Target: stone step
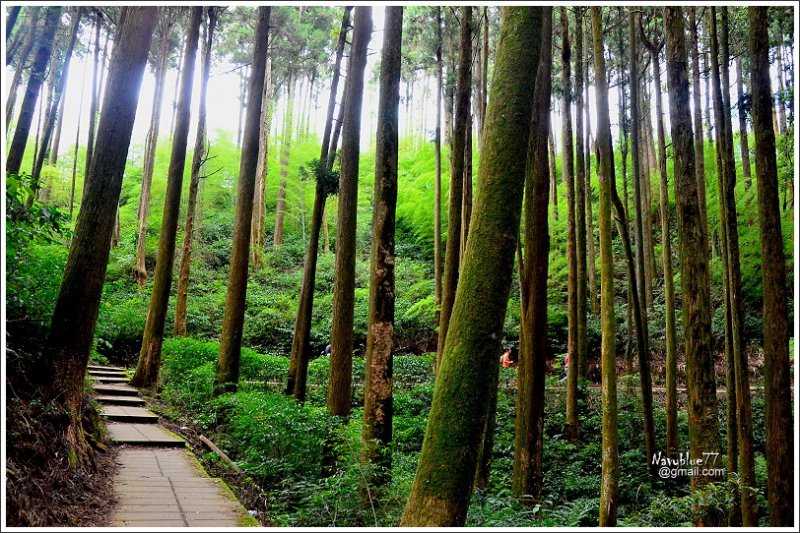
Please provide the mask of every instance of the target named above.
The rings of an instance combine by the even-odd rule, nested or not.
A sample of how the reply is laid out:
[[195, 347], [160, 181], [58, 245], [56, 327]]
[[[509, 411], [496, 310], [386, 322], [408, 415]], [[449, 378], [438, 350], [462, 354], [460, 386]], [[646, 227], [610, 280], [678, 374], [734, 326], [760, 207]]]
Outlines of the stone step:
[[129, 379], [127, 377], [105, 376], [90, 376], [93, 380], [99, 383], [128, 383]]
[[116, 371], [94, 370], [88, 370], [88, 374], [91, 376], [102, 377], [125, 377], [128, 375], [123, 371]]
[[128, 396], [137, 397], [139, 394], [138, 389], [126, 384], [118, 383], [120, 384], [95, 384], [93, 388], [96, 393], [109, 396]]
[[88, 365], [87, 370], [111, 371], [124, 371], [127, 369], [120, 367], [103, 366], [97, 365]]
[[103, 406], [100, 414], [110, 421], [118, 422], [141, 423], [154, 424], [158, 422], [159, 417], [149, 410], [141, 407], [113, 405], [108, 404]]
[[185, 447], [186, 443], [183, 439], [161, 427], [154, 424], [130, 423], [110, 422], [107, 426], [112, 442], [119, 445], [126, 444], [147, 447]]
[[103, 404], [126, 406], [141, 406], [145, 405], [144, 400], [138, 397], [128, 396], [104, 395], [99, 395], [94, 398], [100, 403]]

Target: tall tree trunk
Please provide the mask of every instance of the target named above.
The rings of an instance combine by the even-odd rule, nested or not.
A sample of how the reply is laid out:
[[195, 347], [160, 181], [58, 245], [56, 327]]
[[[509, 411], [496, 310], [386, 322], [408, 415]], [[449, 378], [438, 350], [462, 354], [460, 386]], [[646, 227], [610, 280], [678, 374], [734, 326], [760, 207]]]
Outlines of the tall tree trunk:
[[470, 78], [472, 47], [471, 40], [472, 10], [471, 6], [463, 6], [461, 12], [460, 51], [456, 91], [455, 114], [450, 155], [451, 166], [448, 213], [447, 237], [445, 251], [441, 307], [437, 345], [436, 368], [440, 366], [459, 278], [459, 259], [462, 216], [463, 176], [465, 156], [466, 123], [469, 119]]
[[[782, 135], [786, 133], [786, 106], [784, 100], [785, 99], [783, 77], [783, 64], [782, 57], [781, 46], [779, 43], [776, 55], [777, 79], [778, 85], [777, 112], [778, 122], [777, 120], [778, 129], [777, 127], [778, 134]], [[780, 38], [783, 38], [782, 32], [780, 32]]]
[[312, 217], [311, 237], [309, 241], [293, 338], [289, 376], [286, 393], [292, 394], [299, 400], [305, 400], [308, 361], [311, 356], [310, 337], [317, 259], [319, 247], [319, 235], [322, 224], [322, 215], [327, 197], [332, 193], [327, 182], [329, 168], [327, 166], [335, 105], [340, 75], [341, 63], [350, 22], [350, 13], [353, 7], [345, 7], [337, 47], [336, 58], [332, 73], [331, 85], [319, 164]]
[[285, 119], [284, 134], [280, 159], [280, 180], [276, 203], [276, 215], [274, 232], [273, 237], [273, 243], [276, 248], [283, 244], [283, 237], [286, 203], [286, 187], [288, 176], [288, 170], [290, 151], [292, 141], [294, 125], [294, 97], [296, 81], [294, 69], [290, 68], [287, 83], [287, 98]]
[[711, 7], [712, 83], [715, 115], [718, 132], [718, 143], [723, 165], [720, 193], [721, 217], [727, 245], [728, 286], [724, 288], [728, 294], [728, 304], [730, 308], [732, 343], [732, 352], [726, 355], [734, 360], [737, 421], [737, 442], [739, 465], [739, 477], [742, 483], [741, 498], [741, 520], [744, 527], [752, 527], [758, 524], [757, 509], [754, 493], [746, 488], [755, 487], [752, 424], [748, 361], [742, 340], [743, 318], [743, 302], [737, 216], [734, 191], [736, 178], [729, 96], [729, 90], [721, 91], [720, 86], [729, 88], [728, 18], [727, 8], [722, 7], [722, 27], [719, 50], [717, 44], [715, 8]]
[[461, 204], [462, 210], [461, 218], [462, 220], [461, 229], [459, 259], [459, 266], [462, 262], [468, 235], [472, 208], [473, 182], [472, 154], [473, 136], [473, 117], [471, 114], [467, 122], [465, 134], [464, 164], [462, 198]]
[[162, 344], [172, 276], [180, 202], [188, 139], [195, 58], [197, 53], [199, 30], [203, 13], [203, 7], [192, 7], [186, 42], [176, 125], [167, 177], [167, 185], [153, 286], [137, 369], [130, 382], [135, 386], [153, 388], [158, 386]]
[[83, 192], [86, 193], [88, 182], [87, 178], [90, 174], [91, 166], [94, 152], [95, 136], [95, 132], [97, 121], [97, 114], [99, 102], [99, 81], [100, 41], [100, 36], [103, 16], [99, 9], [95, 9], [95, 42], [90, 107], [88, 133], [86, 149]]
[[[437, 28], [436, 33], [437, 37], [436, 52], [437, 78], [436, 117], [436, 122], [434, 144], [436, 177], [435, 175], [434, 208], [434, 290], [436, 307], [439, 309], [441, 302], [442, 287], [441, 230], [441, 179], [442, 173], [441, 150], [442, 138], [441, 123], [443, 80], [442, 44], [442, 23], [441, 6], [437, 6], [437, 13], [436, 18]], [[436, 321], [438, 325], [438, 312]]]
[[72, 218], [74, 207], [75, 194], [77, 175], [77, 171], [78, 153], [80, 136], [82, 111], [84, 98], [83, 99], [86, 77], [86, 69], [85, 67], [82, 79], [80, 97], [78, 111], [78, 122], [76, 132], [73, 154], [72, 171], [70, 192], [69, 207], [70, 218]]
[[[643, 236], [644, 216], [642, 186], [644, 179], [641, 175], [640, 158], [640, 130], [638, 96], [639, 85], [636, 78], [638, 73], [637, 58], [637, 13], [630, 10], [629, 17], [630, 76], [631, 100], [631, 117], [632, 129], [631, 133], [634, 200], [636, 239], [636, 273], [635, 280], [640, 290], [633, 292], [638, 301], [638, 306], [634, 305], [634, 313], [637, 325], [637, 346], [643, 414], [646, 461], [650, 470], [654, 471], [654, 465], [651, 460], [656, 450], [653, 416], [651, 379], [649, 365], [650, 352], [649, 348], [646, 294], [651, 291], [651, 285], [645, 275], [645, 263], [649, 260], [646, 254], [647, 249]], [[648, 213], [650, 209], [649, 202], [645, 206]], [[649, 174], [645, 180], [649, 183]]]
[[[704, 155], [702, 114], [701, 101], [700, 72], [700, 57], [698, 49], [698, 23], [696, 19], [696, 7], [690, 5], [689, 12], [690, 36], [692, 60], [692, 95], [694, 115], [694, 155], [697, 178], [698, 203], [701, 217], [701, 229], [704, 234], [708, 234], [706, 195], [706, 185]], [[706, 109], [708, 109], [708, 100], [706, 100]]]
[[[622, 158], [621, 169], [622, 173], [624, 208], [621, 216], [618, 212], [617, 217], [626, 221], [624, 231], [620, 230], [620, 235], [628, 235], [626, 242], [630, 243], [629, 237], [630, 227], [628, 223], [629, 203], [627, 162], [629, 153], [628, 134], [629, 123], [626, 113], [628, 107], [624, 84], [622, 83], [618, 92], [619, 110], [619, 122], [621, 126], [621, 143], [620, 150]], [[633, 346], [634, 316], [633, 312], [634, 306], [638, 306], [638, 301], [634, 287], [636, 279], [635, 270], [635, 265], [627, 247], [625, 247], [626, 261], [628, 272], [626, 315], [626, 327], [627, 339], [625, 353], [625, 366], [624, 373], [630, 376], [633, 372]], [[625, 76], [625, 66], [622, 60], [619, 64], [619, 76], [620, 82], [624, 82]], [[619, 50], [623, 50], [623, 26], [621, 24], [618, 30]], [[623, 8], [619, 6], [620, 20], [623, 20]], [[615, 189], [612, 193], [612, 205], [614, 195], [618, 194]]]
[[736, 82], [737, 90], [737, 102], [739, 125], [741, 158], [746, 190], [749, 190], [752, 185], [751, 169], [746, 116], [744, 93], [741, 64], [741, 59], [738, 55], [735, 59]]
[[[584, 87], [585, 95], [585, 130], [586, 134], [584, 147], [585, 163], [585, 185], [584, 190], [585, 198], [584, 203], [585, 207], [586, 235], [588, 258], [588, 279], [590, 308], [593, 315], [599, 316], [600, 310], [600, 300], [597, 285], [595, 239], [592, 201], [593, 201], [591, 174], [591, 155], [592, 151], [589, 97], [589, 65], [588, 52], [585, 63]], [[591, 49], [590, 24], [586, 25], [585, 40], [587, 47]], [[589, 354], [587, 345], [587, 375], [588, 373], [588, 360]]]
[[[703, 228], [697, 190], [698, 183], [694, 165], [694, 140], [692, 134], [684, 23], [682, 7], [664, 7], [671, 134], [674, 154], [675, 190], [680, 255], [684, 336], [684, 350], [686, 361], [687, 407], [689, 422], [689, 437], [690, 455], [692, 459], [701, 459], [706, 452], [719, 453], [719, 444], [713, 350], [711, 334], [711, 312], [707, 233]], [[691, 477], [693, 490], [717, 479], [713, 476], [704, 475]], [[703, 521], [704, 516], [696, 516], [696, 522]]]
[[510, 288], [514, 254], [519, 228], [521, 203], [524, 187], [526, 160], [519, 155], [526, 149], [529, 137], [535, 79], [529, 73], [537, 71], [541, 45], [542, 7], [503, 7], [491, 98], [487, 111], [471, 231], [453, 310], [448, 339], [438, 372], [428, 424], [416, 476], [401, 522], [401, 526], [462, 526], [466, 518], [479, 453], [487, 418], [492, 386], [496, 386], [489, 377], [498, 370], [497, 354]]
[[13, 6], [9, 8], [7, 13], [6, 32], [6, 41], [8, 45], [13, 30], [21, 10], [21, 6]]
[[48, 60], [50, 59], [54, 38], [61, 12], [61, 7], [48, 7], [45, 16], [44, 25], [41, 36], [38, 41], [31, 71], [26, 88], [19, 117], [9, 149], [6, 164], [6, 172], [12, 174], [19, 174], [23, 157], [29, 136], [35, 110], [40, 91], [46, 72]]
[[331, 334], [331, 349], [330, 372], [327, 406], [329, 414], [346, 417], [350, 414], [352, 393], [352, 371], [356, 237], [360, 128], [367, 49], [372, 30], [371, 6], [357, 6], [354, 12], [354, 30], [348, 62], [347, 80], [345, 94], [338, 210], [333, 308], [333, 326]]
[[258, 8], [258, 18], [255, 33], [255, 42], [251, 63], [252, 67], [248, 90], [250, 97], [247, 102], [237, 190], [236, 211], [228, 284], [215, 383], [214, 394], [235, 391], [238, 385], [241, 342], [244, 318], [248, 272], [249, 249], [257, 162], [259, 150], [259, 141], [263, 88], [265, 73], [271, 8], [262, 6]]
[[596, 141], [599, 160], [598, 172], [599, 206], [598, 222], [599, 226], [601, 266], [601, 328], [602, 332], [601, 353], [602, 455], [599, 520], [599, 526], [616, 526], [617, 514], [617, 495], [619, 472], [616, 372], [616, 361], [614, 299], [614, 285], [611, 216], [611, 198], [613, 190], [614, 172], [613, 151], [610, 127], [607, 78], [604, 52], [601, 7], [592, 6], [591, 10], [596, 99], [598, 112]]
[[265, 239], [266, 189], [268, 169], [269, 145], [273, 101], [271, 97], [272, 89], [272, 61], [271, 54], [268, 49], [265, 71], [264, 89], [262, 99], [261, 119], [259, 139], [259, 153], [256, 172], [257, 180], [251, 232], [251, 251], [254, 271], [260, 270], [263, 258]]
[[38, 29], [37, 23], [41, 12], [41, 8], [33, 7], [30, 17], [30, 26], [27, 30], [26, 36], [21, 48], [14, 74], [11, 82], [6, 107], [6, 132], [8, 132], [13, 116], [20, 85], [26, 64], [34, 45], [37, 41]]
[[144, 289], [148, 276], [146, 265], [146, 248], [147, 226], [150, 204], [152, 180], [159, 133], [159, 129], [163, 96], [170, 49], [173, 21], [169, 8], [163, 8], [161, 14], [161, 37], [158, 52], [158, 61], [155, 73], [155, 89], [150, 124], [145, 143], [145, 147], [141, 191], [138, 212], [138, 223], [136, 265], [134, 269], [134, 277], [140, 289]]
[[769, 520], [770, 526], [791, 527], [793, 521], [794, 479], [795, 467], [791, 457], [794, 449], [794, 436], [792, 432], [792, 395], [790, 382], [789, 331], [786, 276], [786, 271], [779, 205], [775, 137], [771, 122], [773, 104], [769, 68], [768, 7], [749, 7], [749, 46], [751, 65], [752, 116], [754, 135], [759, 217], [761, 238], [762, 278], [764, 297], [764, 333], [766, 425], [766, 444]]
[[525, 185], [525, 259], [521, 263], [522, 314], [519, 359], [514, 450], [513, 493], [527, 503], [541, 502], [543, 493], [543, 456], [545, 385], [547, 342], [547, 285], [550, 243], [548, 221], [549, 168], [547, 135], [549, 130], [552, 62], [552, 7], [545, 7], [543, 16], [541, 59], [538, 66], [531, 122]]
[[40, 379], [45, 401], [52, 401], [66, 412], [67, 416], [58, 419], [64, 424], [63, 433], [68, 457], [74, 457], [77, 464], [91, 461], [81, 422], [84, 381], [110, 250], [110, 242], [142, 79], [157, 12], [157, 7], [123, 7], [124, 21], [118, 31], [118, 42], [112, 62], [108, 83], [108, 94], [112, 96], [106, 100], [98, 131], [99, 137], [97, 156], [90, 175], [82, 209], [77, 221], [45, 348]]
[[705, 98], [706, 120], [706, 133], [707, 141], [710, 145], [714, 142], [713, 135], [712, 117], [713, 113], [710, 103], [710, 97], [711, 93], [710, 86], [710, 76], [709, 57], [709, 53], [705, 52], [703, 55], [703, 70], [705, 74], [704, 80], [705, 84]]
[[555, 164], [556, 156], [555, 141], [552, 126], [551, 124], [548, 134], [549, 157], [550, 173], [550, 196], [553, 200], [553, 216], [554, 220], [558, 221], [558, 198], [556, 172], [556, 162]]
[[394, 328], [395, 287], [394, 276], [395, 252], [395, 219], [397, 192], [399, 84], [400, 82], [403, 7], [386, 7], [384, 41], [381, 54], [380, 95], [377, 119], [378, 123], [376, 150], [375, 186], [372, 231], [369, 312], [368, 318], [364, 394], [364, 419], [362, 435], [362, 462], [379, 466], [379, 470], [371, 476], [372, 483], [382, 484], [390, 480], [391, 456], [388, 447], [392, 439], [393, 400], [392, 395], [392, 355]]
[[[46, 115], [39, 151], [33, 163], [32, 182], [37, 185], [40, 180], [41, 172], [50, 141], [59, 107], [62, 100], [69, 73], [70, 64], [82, 13], [82, 8], [77, 8], [77, 13], [73, 13], [70, 31], [61, 72], [56, 76], [55, 69], [52, 74], [53, 97], [50, 103], [50, 108]], [[42, 190], [42, 200], [47, 201], [49, 197], [49, 187], [45, 184]]]
[[200, 173], [206, 159], [207, 149], [207, 89], [210, 73], [212, 44], [218, 16], [218, 7], [206, 7], [207, 12], [204, 16], [204, 31], [201, 40], [203, 46], [201, 50], [201, 78], [197, 130], [192, 161], [189, 193], [186, 212], [186, 216], [176, 298], [175, 316], [173, 334], [177, 337], [187, 335], [187, 303], [192, 250], [194, 239], [194, 222], [197, 203], [199, 183], [201, 178]]
[[661, 76], [659, 55], [664, 41], [654, 44], [647, 40], [640, 20], [639, 28], [645, 45], [651, 53], [655, 86], [656, 124], [657, 131], [660, 183], [660, 211], [662, 238], [662, 256], [664, 275], [664, 284], [666, 312], [665, 337], [666, 359], [665, 383], [666, 435], [666, 452], [669, 457], [676, 457], [679, 452], [677, 384], [677, 362], [674, 285], [671, 252], [671, 239], [666, 147], [661, 90]]
[[576, 161], [575, 198], [576, 252], [577, 266], [576, 273], [577, 281], [576, 296], [577, 320], [576, 361], [579, 380], [585, 380], [588, 372], [587, 334], [588, 321], [587, 298], [587, 235], [585, 231], [586, 225], [586, 184], [584, 146], [584, 125], [583, 120], [584, 102], [583, 95], [584, 79], [583, 56], [584, 52], [583, 43], [583, 8], [575, 8], [575, 35], [576, 47], [575, 70], [576, 120]]
[[578, 404], [578, 372], [580, 357], [577, 352], [578, 336], [577, 277], [575, 199], [573, 135], [571, 121], [571, 72], [570, 68], [571, 54], [569, 36], [569, 25], [566, 6], [560, 8], [561, 38], [562, 80], [562, 177], [566, 192], [567, 218], [568, 310], [568, 335], [567, 352], [570, 362], [568, 369], [566, 392], [566, 406], [565, 437], [571, 442], [577, 442], [579, 434]]
[[[57, 164], [61, 135], [63, 124], [63, 117], [65, 109], [66, 94], [62, 94], [60, 99], [56, 117], [55, 128], [49, 152], [49, 161], [50, 165], [54, 166]], [[66, 86], [65, 84], [64, 92], [66, 93]]]
[[641, 211], [643, 230], [644, 264], [644, 278], [641, 287], [645, 302], [644, 313], [653, 310], [653, 281], [657, 274], [655, 263], [654, 241], [653, 237], [654, 233], [652, 204], [651, 169], [657, 167], [653, 143], [653, 130], [650, 118], [650, 101], [644, 91], [647, 87], [643, 75], [640, 81], [642, 89], [638, 96], [640, 104], [638, 108], [640, 115], [639, 143], [645, 157], [640, 157], [640, 173], [639, 178]]

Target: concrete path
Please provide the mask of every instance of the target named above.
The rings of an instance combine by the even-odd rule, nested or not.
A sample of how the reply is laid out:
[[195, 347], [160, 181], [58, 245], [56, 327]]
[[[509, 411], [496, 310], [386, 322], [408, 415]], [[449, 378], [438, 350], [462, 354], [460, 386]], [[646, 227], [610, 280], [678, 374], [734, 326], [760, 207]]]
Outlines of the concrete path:
[[125, 369], [90, 365], [87, 374], [97, 394], [94, 398], [102, 404], [101, 415], [108, 420], [107, 427], [112, 443], [122, 446], [117, 461], [120, 467], [113, 480], [114, 488], [118, 501], [110, 519], [110, 525], [118, 527], [235, 527], [260, 525], [247, 512], [221, 479], [210, 478], [187, 447], [184, 440], [160, 425], [158, 415], [143, 407], [146, 403], [139, 397], [137, 389], [127, 384], [128, 378]]

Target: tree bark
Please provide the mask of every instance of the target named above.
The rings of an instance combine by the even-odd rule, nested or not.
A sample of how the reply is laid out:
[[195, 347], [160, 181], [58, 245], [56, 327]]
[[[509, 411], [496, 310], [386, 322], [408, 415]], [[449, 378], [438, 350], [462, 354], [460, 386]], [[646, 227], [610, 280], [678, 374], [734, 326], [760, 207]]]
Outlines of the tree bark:
[[[585, 202], [586, 238], [588, 245], [588, 274], [589, 296], [591, 311], [593, 315], [600, 315], [600, 302], [596, 277], [596, 259], [592, 200], [591, 167], [591, 127], [589, 99], [590, 88], [589, 72], [591, 45], [591, 24], [587, 24], [584, 29], [584, 40], [586, 44], [586, 59], [584, 63], [584, 86], [580, 90], [585, 91], [585, 104], [584, 108], [585, 118], [585, 142], [584, 146], [585, 166]], [[586, 362], [588, 375], [588, 345]]]
[[558, 219], [558, 195], [557, 191], [556, 168], [555, 159], [556, 161], [556, 155], [555, 143], [552, 126], [552, 124], [548, 132], [549, 159], [550, 171], [550, 195], [553, 200], [553, 219], [557, 221]]
[[598, 184], [599, 196], [599, 212], [598, 217], [600, 241], [601, 281], [601, 327], [602, 331], [601, 354], [602, 452], [599, 521], [601, 527], [612, 527], [616, 525], [617, 515], [617, 495], [619, 471], [617, 407], [615, 325], [614, 304], [612, 232], [611, 225], [611, 201], [614, 177], [613, 149], [610, 128], [608, 89], [604, 52], [601, 7], [592, 6], [591, 10], [596, 99], [598, 112], [596, 141], [599, 160]]
[[99, 81], [100, 41], [100, 36], [103, 16], [99, 9], [95, 9], [95, 42], [90, 107], [88, 133], [86, 149], [83, 194], [87, 192], [88, 177], [90, 173], [94, 151], [95, 137], [95, 131], [98, 119], [97, 114], [99, 102]]
[[274, 246], [278, 247], [283, 244], [283, 235], [286, 204], [286, 187], [288, 176], [288, 170], [290, 150], [292, 143], [294, 124], [294, 97], [296, 81], [294, 69], [290, 68], [287, 82], [287, 97], [284, 134], [280, 159], [280, 180], [276, 203], [276, 215], [273, 242]]
[[580, 357], [577, 351], [578, 339], [577, 272], [576, 241], [576, 201], [574, 171], [573, 135], [571, 121], [571, 53], [569, 37], [569, 25], [566, 6], [560, 8], [561, 35], [562, 83], [562, 177], [566, 192], [567, 216], [567, 253], [568, 275], [568, 296], [567, 300], [568, 334], [567, 352], [570, 362], [568, 369], [566, 392], [566, 404], [565, 437], [571, 442], [576, 443], [579, 436], [579, 425], [577, 401], [578, 397], [578, 372]]
[[654, 44], [647, 40], [640, 21], [640, 29], [644, 43], [651, 53], [655, 86], [656, 126], [657, 131], [660, 184], [660, 211], [662, 238], [662, 256], [664, 276], [665, 312], [665, 338], [666, 360], [665, 382], [666, 438], [665, 449], [669, 457], [676, 457], [680, 451], [678, 435], [677, 364], [674, 281], [671, 254], [671, 239], [666, 147], [661, 90], [660, 52], [664, 41]]
[[[437, 6], [437, 28], [436, 32], [437, 36], [436, 54], [437, 76], [436, 119], [434, 146], [436, 177], [435, 175], [434, 208], [434, 293], [437, 310], [441, 307], [442, 284], [441, 233], [441, 177], [442, 173], [441, 150], [442, 133], [441, 125], [443, 79], [442, 44], [442, 23], [441, 6]], [[438, 323], [438, 311], [437, 313], [437, 325]]]
[[[690, 37], [692, 60], [692, 96], [694, 115], [694, 138], [695, 164], [697, 179], [698, 202], [701, 218], [701, 229], [704, 234], [708, 235], [706, 194], [706, 185], [704, 155], [700, 76], [700, 57], [698, 49], [698, 24], [696, 20], [696, 7], [690, 5], [689, 10]], [[706, 109], [708, 109], [708, 100], [706, 100]]]
[[261, 120], [259, 138], [259, 154], [256, 172], [257, 180], [251, 234], [251, 248], [254, 272], [260, 270], [263, 258], [265, 239], [266, 190], [268, 169], [269, 145], [272, 111], [272, 60], [270, 51], [268, 49], [265, 72], [264, 88], [262, 98]]
[[738, 118], [739, 120], [740, 146], [742, 166], [746, 191], [752, 186], [751, 168], [747, 128], [747, 122], [744, 97], [745, 99], [745, 94], [743, 84], [741, 64], [741, 59], [738, 55], [735, 60], [737, 95]]
[[463, 176], [464, 171], [466, 128], [469, 118], [470, 78], [472, 47], [471, 41], [472, 7], [463, 5], [461, 12], [460, 52], [456, 90], [455, 113], [452, 136], [450, 160], [450, 181], [448, 211], [447, 236], [445, 250], [441, 308], [437, 344], [436, 369], [440, 366], [459, 278], [459, 260], [462, 214]]
[[[708, 239], [702, 223], [699, 201], [697, 176], [694, 166], [694, 142], [691, 125], [692, 121], [689, 105], [689, 89], [683, 13], [681, 7], [665, 7], [665, 27], [671, 134], [673, 143], [676, 201], [681, 272], [684, 337], [684, 351], [686, 359], [687, 406], [689, 418], [689, 438], [690, 454], [693, 459], [700, 459], [705, 452], [719, 452], [719, 443], [713, 351], [711, 333], [711, 306], [708, 255]], [[714, 476], [692, 476], [692, 488], [697, 489], [716, 479]], [[695, 521], [701, 521], [704, 517], [698, 516]]]
[[41, 11], [39, 7], [32, 7], [32, 12], [29, 17], [30, 23], [26, 36], [21, 48], [13, 78], [10, 87], [6, 107], [6, 132], [8, 132], [13, 116], [19, 89], [26, 64], [34, 45], [37, 41], [37, 24]]
[[769, 60], [768, 17], [767, 7], [749, 7], [749, 45], [751, 64], [752, 115], [754, 135], [759, 217], [761, 236], [762, 278], [764, 298], [764, 333], [766, 424], [766, 451], [768, 475], [767, 493], [770, 526], [791, 527], [793, 522], [794, 478], [795, 467], [791, 457], [794, 449], [794, 436], [792, 430], [792, 395], [790, 381], [791, 365], [788, 340], [789, 334], [786, 275], [786, 264], [781, 230], [775, 140], [771, 119], [773, 105], [770, 84]]
[[356, 236], [360, 128], [367, 48], [371, 37], [372, 28], [371, 7], [357, 6], [354, 12], [354, 29], [348, 64], [340, 170], [333, 310], [333, 326], [331, 334], [331, 349], [330, 372], [327, 407], [331, 415], [346, 417], [350, 414], [352, 393], [352, 372]]
[[485, 379], [497, 372], [499, 341], [510, 289], [514, 252], [517, 242], [525, 174], [525, 159], [519, 156], [528, 145], [535, 80], [530, 74], [538, 68], [541, 41], [542, 7], [503, 7], [491, 97], [487, 111], [471, 231], [454, 306], [448, 338], [438, 372], [428, 424], [415, 480], [401, 522], [401, 526], [462, 526], [465, 521], [491, 396], [492, 379]]
[[[654, 455], [656, 449], [653, 416], [651, 379], [649, 365], [650, 352], [649, 347], [647, 311], [647, 295], [653, 287], [645, 274], [645, 264], [649, 259], [648, 247], [643, 237], [645, 209], [649, 212], [649, 201], [643, 205], [642, 181], [649, 181], [649, 175], [645, 178], [641, 177], [640, 156], [640, 122], [638, 101], [637, 58], [637, 13], [631, 9], [629, 13], [630, 80], [631, 96], [631, 117], [632, 129], [631, 133], [633, 178], [636, 237], [636, 273], [635, 280], [640, 289], [633, 292], [638, 301], [634, 308], [637, 333], [637, 346], [643, 414], [646, 461], [651, 473], [654, 473], [654, 465], [651, 459]], [[644, 186], [649, 188], [649, 184]]]
[[[50, 141], [59, 107], [62, 101], [65, 88], [69, 73], [70, 65], [83, 8], [77, 8], [77, 12], [72, 14], [72, 21], [63, 64], [61, 71], [57, 77], [54, 70], [52, 74], [53, 95], [49, 110], [46, 116], [39, 150], [33, 164], [32, 179], [33, 184], [39, 184], [41, 173], [47, 153], [46, 147], [50, 146]], [[45, 183], [41, 192], [42, 201], [47, 201], [49, 197], [49, 188]]]
[[160, 22], [162, 26], [162, 31], [158, 54], [158, 62], [155, 73], [156, 83], [150, 124], [145, 144], [144, 162], [142, 174], [142, 183], [138, 214], [138, 224], [136, 265], [134, 271], [134, 278], [141, 290], [145, 287], [148, 275], [145, 261], [147, 226], [150, 203], [151, 189], [159, 131], [162, 104], [168, 60], [170, 53], [170, 41], [174, 20], [169, 8], [163, 8]]
[[47, 69], [47, 64], [52, 52], [53, 43], [61, 12], [61, 7], [48, 7], [46, 11], [43, 30], [41, 36], [37, 42], [37, 46], [30, 74], [23, 99], [22, 105], [12, 141], [9, 148], [6, 163], [6, 173], [16, 174], [20, 172], [22, 160], [30, 133], [33, 117], [40, 91]]
[[325, 201], [331, 192], [326, 188], [325, 179], [329, 170], [327, 166], [333, 118], [340, 75], [341, 62], [350, 22], [350, 13], [353, 7], [345, 7], [337, 47], [336, 58], [332, 74], [331, 85], [319, 164], [312, 217], [311, 233], [306, 258], [300, 298], [294, 331], [289, 375], [286, 392], [301, 401], [305, 399], [308, 362], [311, 356], [310, 337], [317, 259], [319, 247], [319, 238]]
[[543, 14], [541, 59], [538, 66], [531, 122], [525, 185], [525, 258], [521, 267], [522, 311], [515, 426], [513, 488], [514, 495], [523, 499], [524, 503], [536, 503], [541, 501], [543, 493], [543, 458], [545, 383], [547, 347], [547, 286], [550, 242], [547, 211], [549, 188], [548, 136], [550, 112], [552, 57], [552, 7], [546, 7]]
[[186, 216], [176, 298], [175, 320], [173, 334], [177, 337], [187, 335], [187, 304], [192, 251], [194, 239], [194, 221], [197, 204], [199, 184], [201, 179], [200, 172], [205, 162], [207, 153], [207, 89], [210, 73], [212, 44], [218, 16], [217, 7], [206, 7], [207, 12], [204, 16], [204, 34], [201, 39], [203, 46], [201, 50], [201, 78], [197, 130], [192, 161], [189, 193], [186, 212]]
[[64, 424], [64, 439], [70, 456], [78, 463], [91, 461], [81, 422], [83, 386], [110, 250], [110, 243], [121, 186], [149, 44], [155, 23], [156, 7], [122, 7], [126, 19], [118, 31], [118, 45], [112, 60], [107, 93], [113, 96], [106, 100], [100, 125], [97, 156], [88, 180], [87, 191], [76, 225], [45, 348], [40, 381], [45, 401], [52, 401], [67, 413], [67, 417], [59, 418]]
[[161, 353], [172, 276], [181, 193], [191, 115], [190, 116], [195, 58], [197, 53], [199, 32], [203, 11], [203, 7], [193, 7], [188, 28], [183, 68], [181, 74], [181, 85], [175, 131], [167, 177], [167, 185], [153, 286], [137, 369], [131, 381], [134, 386], [152, 388], [158, 388]]
[[394, 326], [395, 288], [394, 275], [395, 253], [395, 217], [397, 193], [399, 82], [400, 84], [402, 24], [403, 7], [386, 7], [384, 40], [381, 55], [380, 95], [377, 119], [378, 125], [377, 131], [374, 205], [372, 227], [370, 292], [366, 352], [366, 366], [364, 390], [364, 419], [362, 435], [362, 462], [377, 465], [379, 470], [369, 477], [374, 485], [388, 482], [391, 472], [391, 455], [388, 446], [392, 439], [393, 400], [392, 395], [392, 355]]
[[461, 220], [462, 218], [459, 257], [459, 266], [463, 261], [463, 257], [469, 232], [469, 227], [471, 215], [473, 198], [473, 170], [472, 166], [473, 124], [473, 115], [468, 118], [465, 134], [464, 165], [462, 197], [461, 205], [462, 209]]
[[251, 73], [248, 90], [250, 97], [247, 102], [237, 192], [236, 209], [230, 266], [230, 270], [214, 391], [215, 395], [235, 391], [238, 385], [241, 342], [244, 318], [248, 272], [249, 249], [257, 162], [259, 150], [259, 141], [263, 88], [265, 73], [271, 8], [261, 6], [258, 10], [255, 45], [253, 49]]
[[576, 129], [575, 134], [576, 144], [575, 215], [576, 239], [575, 243], [577, 264], [576, 269], [577, 286], [576, 291], [577, 327], [576, 352], [577, 376], [579, 380], [586, 380], [588, 370], [587, 333], [588, 324], [587, 295], [587, 248], [586, 215], [586, 183], [584, 147], [584, 101], [583, 97], [584, 77], [583, 57], [584, 53], [583, 42], [583, 8], [575, 8], [575, 34], [576, 50], [575, 65]]
[[728, 294], [728, 304], [730, 308], [732, 343], [732, 352], [726, 355], [734, 360], [737, 422], [738, 473], [742, 483], [741, 498], [741, 519], [743, 527], [752, 527], [758, 524], [757, 509], [754, 493], [745, 487], [755, 487], [752, 424], [748, 362], [742, 339], [743, 319], [743, 301], [737, 216], [734, 192], [736, 177], [728, 88], [723, 92], [719, 86], [729, 88], [728, 17], [727, 8], [722, 8], [722, 29], [718, 48], [717, 43], [716, 20], [715, 14], [716, 8], [711, 7], [712, 85], [715, 117], [718, 133], [718, 147], [723, 165], [720, 193], [720, 211], [727, 246], [727, 258], [728, 286], [724, 288]]

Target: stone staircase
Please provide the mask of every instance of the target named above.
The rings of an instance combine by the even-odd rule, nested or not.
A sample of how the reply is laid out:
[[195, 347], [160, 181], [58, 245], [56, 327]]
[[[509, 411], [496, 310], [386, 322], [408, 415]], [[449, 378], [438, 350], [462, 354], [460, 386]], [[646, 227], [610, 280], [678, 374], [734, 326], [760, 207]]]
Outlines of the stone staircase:
[[145, 401], [139, 395], [138, 389], [129, 385], [127, 371], [123, 368], [89, 365], [88, 375], [105, 419], [112, 443], [122, 446], [117, 461], [120, 468], [114, 478], [114, 487], [117, 503], [108, 523], [114, 527], [226, 527], [259, 526], [258, 522], [251, 517], [222, 480], [208, 475], [187, 447], [183, 439], [161, 426], [157, 415], [144, 407]]

